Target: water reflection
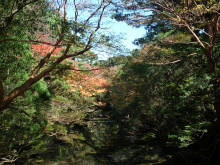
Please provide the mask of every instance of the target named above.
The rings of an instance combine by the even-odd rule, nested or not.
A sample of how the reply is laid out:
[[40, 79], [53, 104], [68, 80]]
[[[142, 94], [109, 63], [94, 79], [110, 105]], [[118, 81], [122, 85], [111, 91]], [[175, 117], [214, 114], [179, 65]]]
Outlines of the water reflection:
[[115, 137], [119, 133], [119, 128], [118, 124], [110, 120], [103, 115], [100, 110], [92, 115], [87, 122], [87, 126], [83, 132], [83, 140], [78, 139], [74, 141], [74, 144], [69, 144], [61, 141], [52, 146], [48, 147], [48, 151], [46, 153], [42, 153], [33, 158], [31, 158], [24, 164], [29, 165], [43, 165], [47, 164], [52, 165], [106, 165], [115, 165], [111, 158], [111, 150], [113, 147], [112, 141], [111, 139]]
[[[164, 156], [161, 157], [162, 150], [158, 142], [153, 138], [144, 138], [138, 137], [134, 135], [128, 134], [124, 134], [122, 125], [115, 122], [106, 117], [101, 111], [96, 111], [86, 122], [86, 126], [82, 128], [76, 125], [71, 128], [67, 131], [69, 132], [68, 137], [72, 140], [57, 140], [50, 145], [45, 153], [41, 153], [33, 157], [28, 159], [25, 163], [21, 163], [21, 165], [77, 165], [123, 165], [144, 164], [153, 165], [160, 164], [165, 161]], [[66, 143], [72, 141], [71, 143]]]

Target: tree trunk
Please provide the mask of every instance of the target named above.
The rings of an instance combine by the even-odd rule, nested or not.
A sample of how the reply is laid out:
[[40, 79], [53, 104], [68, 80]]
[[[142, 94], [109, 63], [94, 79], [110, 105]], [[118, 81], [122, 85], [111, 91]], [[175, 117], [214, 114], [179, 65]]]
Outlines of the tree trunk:
[[209, 71], [212, 75], [212, 79], [213, 89], [214, 93], [213, 91], [214, 99], [214, 107], [216, 114], [217, 119], [216, 123], [216, 127], [219, 128], [220, 128], [220, 80], [218, 76], [217, 74], [216, 76], [216, 72], [215, 69], [216, 65], [213, 59], [214, 58], [211, 58], [207, 59], [207, 60]]
[[2, 101], [0, 103], [0, 112], [8, 108], [8, 107], [13, 100], [17, 97], [21, 95], [27, 90], [31, 88], [31, 85], [35, 83], [37, 81], [29, 79], [24, 83], [24, 84], [14, 89], [9, 95], [2, 99]]
[[208, 69], [209, 69], [209, 73], [212, 74], [213, 93], [214, 97], [214, 109], [216, 113], [217, 120], [216, 123], [216, 127], [219, 128], [220, 128], [220, 80], [216, 74], [216, 63], [214, 62], [212, 49], [206, 49], [205, 51], [204, 49], [205, 56], [206, 54]]
[[214, 78], [214, 85], [213, 83], [214, 89], [214, 95], [215, 99], [214, 102], [214, 106], [216, 113], [217, 117], [216, 126], [218, 128], [220, 128], [220, 80], [216, 78], [215, 80]]

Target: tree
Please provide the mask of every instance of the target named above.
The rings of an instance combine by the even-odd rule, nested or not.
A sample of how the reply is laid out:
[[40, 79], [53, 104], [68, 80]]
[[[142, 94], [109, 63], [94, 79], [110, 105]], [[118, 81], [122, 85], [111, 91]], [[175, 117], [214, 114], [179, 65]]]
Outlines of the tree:
[[[48, 24], [46, 24], [43, 29], [37, 29], [41, 34], [45, 34], [49, 31], [43, 31], [49, 28], [53, 33], [53, 38], [56, 40], [52, 42], [47, 40], [34, 38], [25, 40], [19, 39], [10, 34], [10, 31], [6, 31], [9, 29], [15, 32], [19, 27], [14, 26], [18, 20], [19, 21], [24, 23], [30, 19], [25, 17], [30, 11], [35, 12], [33, 7], [35, 3], [40, 3], [45, 2], [50, 3], [46, 1], [36, 0], [30, 0], [28, 1], [9, 1], [5, 1], [1, 2], [1, 11], [3, 14], [1, 20], [1, 32], [7, 32], [5, 37], [0, 40], [1, 43], [13, 42], [18, 43], [30, 43], [28, 42], [37, 43], [41, 43], [52, 46], [52, 47], [46, 54], [37, 64], [33, 69], [30, 68], [31, 71], [27, 77], [22, 84], [13, 89], [9, 93], [5, 93], [4, 80], [1, 74], [0, 79], [0, 111], [4, 111], [6, 109], [10, 107], [10, 105], [18, 96], [23, 95], [26, 91], [31, 89], [31, 86], [37, 82], [53, 70], [64, 60], [71, 57], [75, 57], [83, 54], [91, 49], [95, 44], [97, 39], [96, 36], [96, 32], [100, 29], [101, 25], [101, 21], [103, 17], [104, 12], [109, 5], [109, 2], [103, 0], [99, 3], [95, 3], [93, 6], [90, 2], [84, 4], [76, 1], [70, 2], [66, 0], [62, 1], [58, 1], [57, 4], [50, 4], [50, 9], [48, 14], [46, 10], [41, 10], [42, 13], [44, 13], [44, 18], [49, 22], [43, 22]], [[52, 60], [51, 59], [52, 54], [61, 47], [64, 47], [63, 53], [59, 57]], [[68, 10], [72, 10], [74, 14], [73, 18], [67, 19], [67, 9], [68, 5], [73, 7]], [[84, 9], [91, 5], [90, 11], [86, 13], [86, 17], [80, 18], [86, 10]], [[69, 49], [70, 50], [73, 45], [77, 47], [74, 52], [70, 53]], [[28, 26], [28, 30], [34, 31], [36, 27]], [[6, 12], [3, 7], [6, 7], [11, 8], [10, 12]], [[56, 16], [55, 18], [49, 16], [52, 14]], [[32, 15], [32, 19], [39, 15]], [[24, 32], [27, 34], [29, 31]]]
[[[213, 85], [213, 94], [214, 100], [213, 104], [217, 115], [217, 120], [216, 125], [220, 128], [220, 92], [219, 88], [220, 84], [219, 77], [219, 69], [218, 71], [219, 63], [219, 52], [217, 51], [218, 45], [216, 44], [219, 39], [219, 1], [199, 1], [195, 0], [189, 1], [182, 1], [156, 0], [144, 1], [132, 0], [130, 1], [126, 1], [126, 3], [121, 4], [121, 7], [117, 2], [118, 10], [118, 14], [116, 14], [116, 18], [127, 18], [127, 22], [131, 24], [138, 25], [144, 25], [148, 24], [147, 27], [157, 26], [159, 24], [163, 24], [163, 28], [160, 28], [160, 30], [166, 30], [162, 32], [167, 32], [173, 29], [174, 30], [177, 28], [187, 35], [185, 36], [190, 36], [191, 40], [189, 41], [174, 40], [171, 38], [169, 39], [167, 35], [166, 38], [167, 38], [166, 42], [171, 44], [175, 43], [190, 44], [194, 45], [195, 47], [199, 47], [203, 54], [206, 59], [207, 67], [207, 72], [209, 72], [212, 78], [211, 82]], [[124, 15], [120, 11], [120, 7], [127, 9]], [[189, 54], [185, 54], [185, 58], [189, 56]], [[154, 29], [155, 34], [157, 29]], [[156, 36], [154, 34], [153, 38]]]

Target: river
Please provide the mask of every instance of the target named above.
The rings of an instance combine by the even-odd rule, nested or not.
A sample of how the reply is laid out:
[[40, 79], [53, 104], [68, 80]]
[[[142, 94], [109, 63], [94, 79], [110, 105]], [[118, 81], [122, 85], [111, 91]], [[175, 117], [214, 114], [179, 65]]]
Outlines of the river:
[[101, 111], [97, 111], [88, 119], [86, 128], [82, 131], [83, 133], [83, 138], [76, 140], [74, 144], [67, 143], [64, 141], [58, 141], [52, 145], [47, 148], [46, 152], [36, 155], [28, 159], [25, 163], [20, 163], [27, 165], [115, 165], [144, 164], [142, 163], [151, 165], [163, 162], [165, 160], [159, 157], [159, 153], [161, 152], [160, 148], [156, 146], [152, 147], [145, 144], [145, 141], [139, 139], [135, 136], [125, 135], [121, 134], [121, 128], [120, 124], [106, 117]]

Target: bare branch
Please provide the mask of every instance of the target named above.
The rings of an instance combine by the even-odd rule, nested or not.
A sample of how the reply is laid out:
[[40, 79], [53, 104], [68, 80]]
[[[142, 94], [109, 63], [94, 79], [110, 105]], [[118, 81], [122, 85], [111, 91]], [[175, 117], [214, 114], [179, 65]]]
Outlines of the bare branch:
[[[160, 2], [159, 4], [159, 2], [154, 0], [153, 2], [152, 0], [152, 2], [161, 7], [161, 8], [166, 10], [172, 13], [174, 12], [172, 9], [166, 6], [163, 6], [165, 5]], [[162, 0], [162, 2], [163, 2], [163, 1]]]
[[84, 23], [85, 24], [87, 24], [92, 17], [100, 10], [103, 5], [104, 1], [105, 0], [102, 0], [102, 1], [98, 8], [88, 17]]
[[203, 50], [207, 49], [206, 48], [202, 42], [192, 29], [187, 22], [185, 22], [185, 26], [190, 33], [191, 33], [198, 43]]
[[76, 0], [74, 0], [75, 13], [75, 21], [79, 20], [78, 19], [79, 14], [76, 2]]
[[15, 162], [18, 158], [17, 156], [16, 158], [10, 159], [4, 158], [0, 158], [4, 161], [0, 161], [1, 164], [4, 163], [2, 164], [7, 163], [11, 163]]
[[198, 53], [194, 53], [187, 55], [184, 59], [180, 60], [177, 60], [170, 62], [156, 63], [147, 63], [145, 64], [158, 65], [163, 65], [174, 64], [182, 61], [189, 57], [197, 54]]
[[[168, 40], [163, 41], [166, 42], [168, 44], [180, 44], [178, 43], [183, 44], [187, 44], [185, 45], [192, 44], [198, 44], [198, 42], [186, 42], [176, 41]], [[203, 43], [207, 45], [208, 46], [209, 46], [208, 42], [200, 41]]]
[[[109, 2], [106, 6], [105, 4], [104, 7], [102, 9], [101, 13], [97, 22], [97, 25], [94, 31], [94, 32], [91, 33], [88, 40], [86, 47], [88, 47], [90, 44], [92, 40], [93, 36], [100, 28], [101, 21], [104, 14], [104, 12], [106, 8], [107, 7], [111, 4]], [[100, 5], [101, 7], [102, 5], [102, 4]], [[104, 0], [103, 1], [104, 4]]]

